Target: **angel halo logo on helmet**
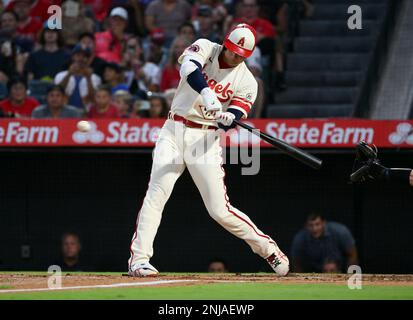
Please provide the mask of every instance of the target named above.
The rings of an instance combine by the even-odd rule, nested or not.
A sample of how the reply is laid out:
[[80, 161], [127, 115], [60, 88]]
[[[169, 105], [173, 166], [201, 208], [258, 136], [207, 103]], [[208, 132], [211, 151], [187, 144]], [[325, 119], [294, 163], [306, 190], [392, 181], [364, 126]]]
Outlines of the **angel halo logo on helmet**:
[[256, 33], [255, 29], [251, 26], [245, 23], [243, 24], [239, 24], [234, 27], [226, 36], [224, 40], [223, 46], [229, 50], [247, 59], [253, 52], [255, 48], [256, 42]]

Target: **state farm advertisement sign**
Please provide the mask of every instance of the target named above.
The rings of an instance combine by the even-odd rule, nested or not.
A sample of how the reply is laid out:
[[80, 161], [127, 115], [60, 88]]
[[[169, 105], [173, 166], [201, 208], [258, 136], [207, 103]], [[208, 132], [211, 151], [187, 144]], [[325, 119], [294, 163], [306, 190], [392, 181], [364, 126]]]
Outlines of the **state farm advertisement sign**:
[[[34, 120], [0, 119], [0, 147], [153, 147], [165, 120], [138, 119], [104, 120], [91, 120], [91, 131], [84, 133], [77, 130], [77, 120]], [[299, 147], [308, 148], [351, 148], [361, 140], [372, 143], [382, 148], [413, 148], [413, 121], [374, 120], [330, 119], [319, 120], [305, 119], [253, 119], [244, 122], [272, 136], [276, 137]], [[230, 146], [248, 145], [266, 147], [272, 146], [253, 135], [249, 134], [246, 130], [237, 128], [227, 132], [225, 142]]]
[[120, 146], [126, 146], [153, 147], [163, 124], [165, 120], [135, 120], [131, 121], [117, 120], [106, 120], [90, 121], [91, 129], [89, 132], [85, 133], [78, 131], [77, 126], [78, 120], [0, 120], [0, 147], [15, 146], [25, 147], [30, 146], [43, 146], [51, 147], [68, 146], [73, 147], [86, 146], [90, 147], [97, 146], [101, 147]]

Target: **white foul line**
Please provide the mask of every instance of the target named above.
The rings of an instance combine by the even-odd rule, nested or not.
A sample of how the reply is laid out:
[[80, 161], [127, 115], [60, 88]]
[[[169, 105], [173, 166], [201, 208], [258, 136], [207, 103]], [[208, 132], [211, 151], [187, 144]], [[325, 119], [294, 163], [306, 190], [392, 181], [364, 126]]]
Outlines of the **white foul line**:
[[106, 288], [126, 287], [141, 286], [159, 285], [164, 284], [187, 282], [195, 282], [200, 280], [158, 280], [160, 281], [142, 282], [137, 282], [119, 283], [104, 285], [97, 285], [79, 286], [75, 286], [56, 288], [44, 288], [22, 289], [0, 290], [0, 293], [12, 293], [23, 292], [58, 291], [66, 290], [83, 289]]

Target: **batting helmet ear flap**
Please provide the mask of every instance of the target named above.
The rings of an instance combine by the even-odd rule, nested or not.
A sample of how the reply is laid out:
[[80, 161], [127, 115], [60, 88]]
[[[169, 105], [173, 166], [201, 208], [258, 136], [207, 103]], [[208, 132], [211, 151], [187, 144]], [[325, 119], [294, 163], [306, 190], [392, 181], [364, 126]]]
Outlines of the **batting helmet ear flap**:
[[251, 26], [247, 24], [243, 23], [244, 24], [239, 24], [232, 28], [227, 34], [224, 39], [223, 46], [229, 50], [247, 59], [251, 55], [255, 48], [256, 44], [256, 33], [255, 29]]

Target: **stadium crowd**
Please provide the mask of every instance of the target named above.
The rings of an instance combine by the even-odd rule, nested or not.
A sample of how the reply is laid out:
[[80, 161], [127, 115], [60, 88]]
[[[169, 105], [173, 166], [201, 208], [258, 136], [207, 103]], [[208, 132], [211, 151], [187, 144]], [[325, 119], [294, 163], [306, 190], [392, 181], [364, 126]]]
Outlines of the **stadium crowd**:
[[[259, 83], [259, 94], [250, 117], [261, 117], [271, 95], [267, 93], [275, 89], [283, 90], [283, 77], [285, 42], [288, 33], [289, 7], [292, 2], [299, 3], [303, 17], [311, 15], [312, 9], [311, 0], [122, 0], [86, 0], [82, 1], [68, 0], [2, 0], [0, 4], [0, 105], [0, 116], [22, 118], [71, 118], [76, 117], [99, 118], [160, 118], [165, 117], [180, 79], [177, 57], [196, 39], [205, 38], [221, 44], [226, 33], [233, 25], [244, 22], [253, 26], [257, 32], [257, 49], [246, 62]], [[62, 29], [50, 28], [48, 9], [50, 5], [59, 5], [62, 10]]]

